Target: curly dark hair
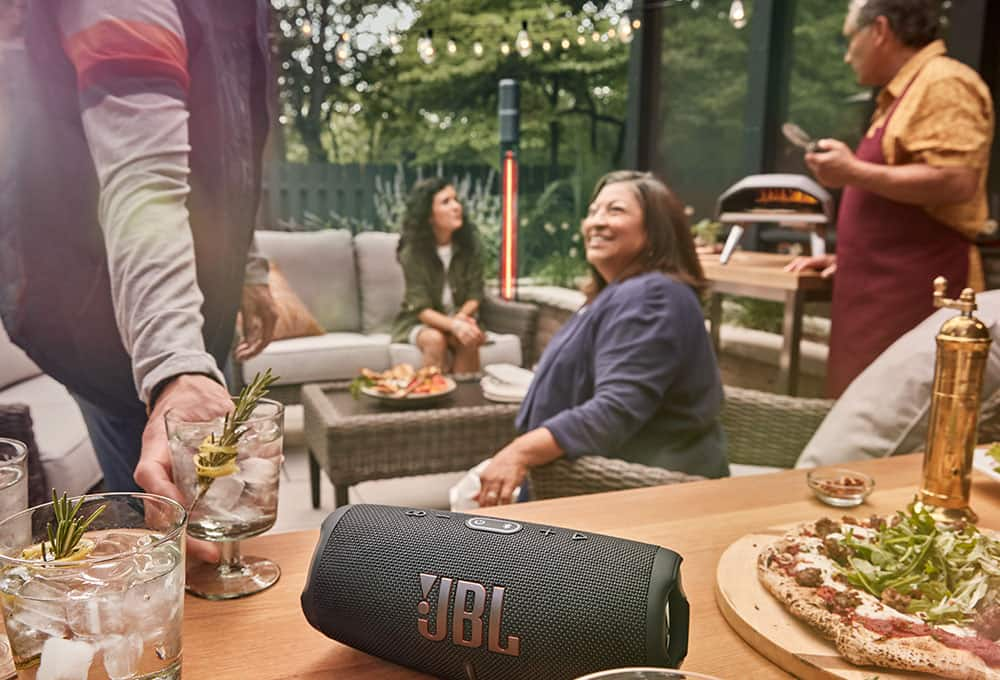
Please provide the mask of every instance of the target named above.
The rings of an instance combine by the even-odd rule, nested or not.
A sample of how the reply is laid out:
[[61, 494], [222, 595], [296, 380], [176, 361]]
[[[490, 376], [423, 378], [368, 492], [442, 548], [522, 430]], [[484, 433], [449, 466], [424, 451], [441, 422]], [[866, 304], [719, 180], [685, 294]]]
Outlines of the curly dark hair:
[[[432, 227], [430, 223], [434, 196], [453, 183], [441, 177], [433, 177], [416, 182], [408, 195], [401, 230], [401, 235], [397, 249], [397, 256], [406, 247], [425, 252], [429, 255], [433, 254], [436, 246]], [[463, 224], [453, 235], [453, 240], [463, 248], [478, 252], [479, 246], [476, 227], [467, 218], [463, 210]]]
[[863, 28], [871, 24], [880, 16], [885, 16], [891, 29], [903, 45], [914, 48], [921, 48], [937, 39], [940, 34], [942, 11], [942, 0], [868, 0], [861, 2], [854, 0], [853, 4], [857, 6], [857, 29]]
[[[660, 271], [688, 285], [699, 295], [706, 289], [707, 285], [701, 265], [695, 250], [693, 237], [687, 222], [682, 204], [664, 182], [651, 173], [631, 171], [614, 171], [603, 176], [596, 184], [591, 197], [591, 203], [605, 186], [618, 183], [627, 183], [632, 187], [639, 201], [643, 217], [643, 223], [649, 246], [626, 270], [621, 278], [627, 278], [651, 271]], [[592, 300], [609, 283], [590, 265], [591, 280], [583, 287], [588, 300]]]

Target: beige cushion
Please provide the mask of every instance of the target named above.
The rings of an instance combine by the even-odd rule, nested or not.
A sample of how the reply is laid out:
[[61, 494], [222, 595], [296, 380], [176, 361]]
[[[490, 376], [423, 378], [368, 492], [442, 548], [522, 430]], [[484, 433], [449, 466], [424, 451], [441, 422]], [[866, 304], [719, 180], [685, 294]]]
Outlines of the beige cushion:
[[360, 311], [358, 301], [358, 288], [351, 234], [346, 230], [324, 230], [313, 232], [256, 231], [257, 244], [262, 254], [279, 267], [293, 289], [326, 332], [344, 331], [355, 332], [360, 330]]
[[38, 375], [42, 373], [39, 367], [30, 360], [23, 350], [12, 343], [2, 325], [0, 325], [0, 389]]
[[47, 375], [39, 375], [0, 392], [0, 402], [25, 404], [29, 407], [40, 457], [49, 486], [72, 496], [83, 494], [102, 478], [102, 473], [94, 451], [82, 416], [76, 403], [63, 386]]
[[[936, 350], [935, 338], [943, 323], [957, 314], [954, 310], [939, 310], [895, 342], [852, 382], [828, 414], [798, 459], [795, 467], [814, 467], [925, 450]], [[975, 315], [989, 327], [993, 337], [983, 383], [983, 401], [987, 401], [1000, 390], [1000, 291], [990, 291], [977, 295], [979, 309]]]
[[[513, 364], [518, 366], [522, 365], [522, 355], [520, 339], [517, 335], [487, 332], [487, 336], [491, 343], [480, 347], [480, 362], [482, 366], [505, 363]], [[389, 359], [392, 366], [401, 363], [408, 363], [415, 366], [420, 366], [422, 362], [421, 354], [418, 348], [414, 345], [406, 343], [392, 343], [389, 348]]]
[[356, 235], [354, 241], [361, 292], [361, 308], [362, 330], [366, 333], [389, 333], [394, 320], [400, 311], [405, 291], [404, 275], [396, 257], [396, 250], [399, 238], [398, 234], [367, 232]]
[[326, 333], [291, 287], [279, 268], [276, 264], [272, 264], [268, 277], [270, 291], [278, 309], [278, 316], [274, 333], [273, 340], [322, 335]]
[[269, 368], [279, 379], [276, 385], [289, 385], [345, 379], [354, 379], [363, 367], [381, 371], [389, 366], [389, 336], [385, 334], [364, 335], [357, 333], [329, 333], [321, 336], [305, 337], [274, 341], [262, 353], [243, 364], [243, 377], [245, 382], [249, 382], [255, 374]]

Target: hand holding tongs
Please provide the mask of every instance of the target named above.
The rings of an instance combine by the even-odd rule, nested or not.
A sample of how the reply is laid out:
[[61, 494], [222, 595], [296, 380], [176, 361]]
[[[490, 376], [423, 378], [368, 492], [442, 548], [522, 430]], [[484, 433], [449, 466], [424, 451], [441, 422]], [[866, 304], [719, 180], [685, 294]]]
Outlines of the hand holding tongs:
[[803, 149], [808, 153], [812, 153], [818, 151], [818, 142], [810, 137], [803, 129], [794, 123], [790, 122], [783, 123], [781, 130], [784, 136], [790, 143]]

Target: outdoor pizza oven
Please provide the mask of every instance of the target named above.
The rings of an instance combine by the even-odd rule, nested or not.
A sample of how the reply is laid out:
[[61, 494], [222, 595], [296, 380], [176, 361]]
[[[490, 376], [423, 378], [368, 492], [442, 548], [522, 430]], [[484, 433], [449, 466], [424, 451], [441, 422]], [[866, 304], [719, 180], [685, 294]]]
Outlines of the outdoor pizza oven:
[[812, 254], [817, 255], [825, 254], [824, 228], [833, 221], [833, 201], [831, 195], [810, 177], [794, 174], [763, 174], [747, 176], [728, 189], [718, 198], [716, 213], [719, 221], [732, 227], [719, 260], [725, 265], [744, 232], [743, 225], [751, 223], [771, 223], [810, 231]]

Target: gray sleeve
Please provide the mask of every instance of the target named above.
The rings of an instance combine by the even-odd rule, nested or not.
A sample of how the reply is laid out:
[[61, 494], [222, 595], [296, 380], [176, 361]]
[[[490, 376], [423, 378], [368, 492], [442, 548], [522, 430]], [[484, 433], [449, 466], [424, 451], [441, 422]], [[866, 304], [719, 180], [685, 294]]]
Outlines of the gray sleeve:
[[[99, 218], [105, 238], [116, 321], [124, 346], [131, 356], [134, 381], [140, 398], [148, 404], [154, 386], [166, 379], [184, 373], [206, 374], [224, 384], [224, 379], [213, 358], [206, 352], [202, 334], [202, 293], [197, 283], [193, 241], [187, 208], [189, 165], [188, 112], [183, 91], [152, 78], [147, 88], [119, 88], [113, 79], [88, 86], [81, 94], [82, 122], [100, 182]], [[174, 4], [143, 1], [126, 3], [131, 20], [141, 19], [169, 30], [183, 40], [183, 29]], [[87, 3], [67, 3], [59, 18], [65, 36], [85, 29], [89, 22], [108, 18], [109, 4]]]
[[245, 285], [268, 285], [269, 263], [267, 259], [260, 253], [257, 242], [256, 235], [254, 235], [247, 257], [245, 269]]

